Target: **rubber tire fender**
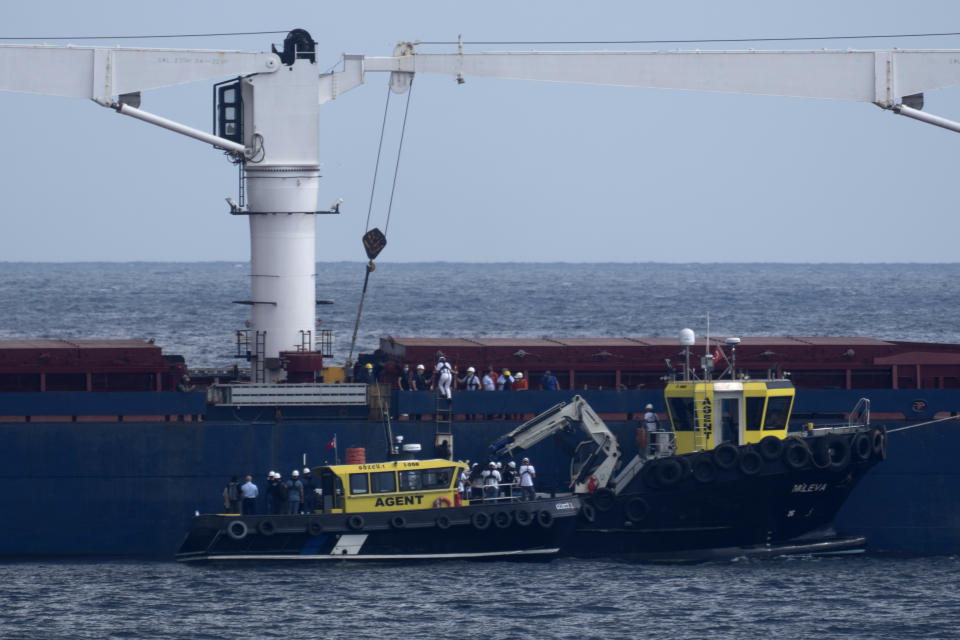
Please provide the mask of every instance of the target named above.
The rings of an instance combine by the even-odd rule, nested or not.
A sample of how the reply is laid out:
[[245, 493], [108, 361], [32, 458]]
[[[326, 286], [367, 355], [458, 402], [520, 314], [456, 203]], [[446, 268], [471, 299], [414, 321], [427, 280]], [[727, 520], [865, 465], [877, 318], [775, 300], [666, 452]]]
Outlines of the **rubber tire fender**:
[[632, 522], [642, 522], [649, 514], [650, 510], [649, 505], [645, 499], [641, 497], [635, 497], [628, 501], [624, 508], [625, 516]]
[[440, 515], [435, 519], [436, 526], [440, 529], [445, 530], [449, 528], [451, 524], [449, 517], [445, 515]]
[[[591, 508], [595, 507], [596, 511], [605, 512], [610, 510], [614, 505], [616, 496], [611, 489], [604, 487], [596, 490], [593, 495]], [[594, 519], [590, 519], [591, 523]]]
[[323, 532], [323, 526], [321, 522], [317, 520], [312, 520], [308, 523], [307, 530], [309, 534], [314, 537], [320, 536]]
[[353, 530], [358, 530], [363, 529], [365, 522], [363, 516], [358, 514], [354, 514], [347, 517], [346, 523], [349, 528]]
[[246, 523], [241, 520], [232, 520], [226, 527], [227, 534], [234, 540], [242, 540], [248, 535], [248, 528]]
[[482, 511], [473, 514], [471, 517], [471, 522], [474, 528], [481, 531], [488, 529], [491, 523], [492, 519], [488, 513]]
[[654, 459], [648, 460], [642, 465], [640, 474], [644, 483], [648, 488], [655, 489], [659, 488], [659, 483], [657, 482], [656, 475], [657, 460]]
[[266, 536], [272, 536], [276, 531], [276, 526], [273, 520], [267, 519], [259, 522], [257, 529], [260, 534]]
[[850, 462], [851, 454], [850, 442], [846, 437], [832, 435], [828, 437], [827, 447], [831, 470], [841, 471], [846, 468]]
[[782, 456], [783, 463], [788, 468], [792, 470], [800, 470], [806, 467], [811, 460], [812, 452], [806, 443], [797, 438], [789, 438], [785, 443]]
[[554, 517], [552, 513], [548, 511], [544, 510], [537, 511], [537, 516], [536, 518], [539, 525], [543, 528], [549, 528], [553, 525]]
[[874, 431], [873, 438], [873, 454], [881, 460], [885, 460], [887, 456], [886, 446], [887, 444], [887, 434], [885, 426], [880, 426]]
[[870, 436], [866, 433], [858, 433], [852, 438], [850, 447], [852, 459], [858, 462], [867, 461], [873, 452], [873, 447]]
[[753, 476], [759, 473], [763, 465], [764, 460], [761, 454], [756, 451], [753, 447], [747, 447], [740, 455], [738, 466], [741, 473], [747, 476]]
[[587, 502], [582, 503], [580, 513], [587, 522], [591, 523], [595, 522], [596, 518], [596, 510], [594, 504]]
[[716, 470], [710, 455], [706, 454], [700, 454], [694, 461], [692, 467], [692, 474], [696, 481], [703, 484], [712, 483], [716, 478]]
[[406, 518], [402, 515], [398, 515], [391, 516], [390, 521], [390, 526], [395, 529], [401, 529], [405, 528], [407, 523]]
[[497, 511], [492, 518], [493, 523], [497, 528], [504, 529], [508, 528], [511, 524], [513, 519], [511, 513], [507, 511]]
[[718, 468], [727, 470], [732, 469], [736, 466], [740, 453], [737, 447], [731, 443], [725, 442], [714, 449], [712, 454], [714, 463]]
[[780, 458], [784, 449], [784, 441], [776, 436], [768, 435], [759, 441], [759, 453], [766, 461], [774, 461]]
[[665, 488], [671, 487], [679, 483], [683, 476], [683, 468], [676, 458], [671, 457], [659, 460], [655, 468], [655, 476], [659, 485]]
[[831, 465], [831, 458], [826, 435], [813, 438], [813, 444], [811, 447], [811, 461], [814, 467], [818, 469], [828, 469]]
[[514, 518], [518, 525], [523, 526], [527, 526], [532, 523], [534, 519], [534, 515], [529, 511], [521, 509], [516, 511], [514, 515]]

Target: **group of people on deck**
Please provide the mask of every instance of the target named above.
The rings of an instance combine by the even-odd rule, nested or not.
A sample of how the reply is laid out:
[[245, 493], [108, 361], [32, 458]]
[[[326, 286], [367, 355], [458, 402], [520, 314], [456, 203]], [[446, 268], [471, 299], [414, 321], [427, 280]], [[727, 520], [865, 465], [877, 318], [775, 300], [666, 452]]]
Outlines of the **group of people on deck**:
[[[316, 482], [310, 469], [304, 467], [302, 475], [297, 469], [293, 470], [289, 478], [285, 480], [279, 472], [270, 471], [263, 495], [265, 499], [265, 513], [275, 515], [294, 515], [314, 512], [320, 495], [319, 486]], [[253, 481], [252, 476], [246, 475], [244, 483], [240, 483], [237, 476], [233, 476], [223, 491], [224, 508], [230, 513], [254, 514], [258, 512], [257, 503], [261, 493], [259, 488]]]
[[[442, 396], [450, 400], [453, 391], [523, 391], [529, 389], [527, 376], [521, 371], [512, 372], [507, 368], [502, 368], [498, 374], [492, 365], [481, 375], [472, 365], [461, 375], [457, 365], [449, 363], [445, 356], [440, 356], [432, 371], [427, 374], [425, 365], [419, 364], [412, 370], [409, 364], [404, 364], [397, 377], [396, 388], [403, 391], [422, 391], [435, 390]], [[556, 377], [549, 369], [540, 378], [540, 390], [557, 390], [561, 388]], [[366, 364], [365, 369], [372, 372], [372, 365]]]
[[489, 462], [486, 469], [482, 469], [479, 463], [474, 463], [468, 468], [463, 469], [457, 485], [463, 499], [478, 501], [518, 498], [522, 500], [531, 500], [535, 498], [534, 482], [536, 472], [528, 457], [523, 459], [518, 469], [516, 462], [511, 461], [505, 466], [500, 462]]

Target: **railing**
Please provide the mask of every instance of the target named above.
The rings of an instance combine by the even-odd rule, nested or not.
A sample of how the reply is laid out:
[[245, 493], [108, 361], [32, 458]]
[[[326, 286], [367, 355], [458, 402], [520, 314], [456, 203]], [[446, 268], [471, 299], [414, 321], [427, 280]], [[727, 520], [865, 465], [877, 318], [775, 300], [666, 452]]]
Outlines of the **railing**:
[[265, 406], [288, 405], [313, 406], [364, 406], [368, 404], [366, 384], [239, 384], [235, 385], [211, 385], [207, 391], [207, 401], [214, 405], [243, 406]]

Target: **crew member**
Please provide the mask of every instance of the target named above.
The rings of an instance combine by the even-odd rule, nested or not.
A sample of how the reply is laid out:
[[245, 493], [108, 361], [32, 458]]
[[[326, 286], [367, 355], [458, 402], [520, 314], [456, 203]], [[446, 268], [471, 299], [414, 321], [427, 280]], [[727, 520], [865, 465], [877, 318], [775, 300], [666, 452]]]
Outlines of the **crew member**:
[[500, 497], [512, 498], [513, 492], [513, 487], [516, 476], [516, 461], [510, 461], [502, 474], [500, 489]]
[[483, 496], [483, 482], [482, 471], [479, 466], [479, 463], [473, 463], [469, 477], [469, 481], [471, 488], [470, 500], [480, 500]]
[[292, 471], [291, 479], [286, 482], [287, 500], [287, 515], [297, 515], [300, 511], [300, 506], [303, 501], [303, 484], [299, 479], [299, 473], [296, 469]]
[[360, 373], [359, 377], [358, 382], [368, 384], [372, 384], [376, 382], [376, 375], [374, 374], [373, 367], [372, 363], [367, 362], [364, 366]]
[[415, 372], [411, 379], [411, 385], [414, 391], [423, 391], [427, 390], [427, 384], [424, 377], [425, 369], [424, 365], [418, 364]]
[[655, 433], [659, 430], [659, 420], [652, 404], [647, 404], [645, 413], [643, 417], [644, 426], [647, 432], [647, 438], [649, 453], [649, 457], [656, 457], [658, 450]]
[[496, 468], [496, 463], [491, 461], [488, 469], [482, 472], [483, 486], [483, 494], [484, 500], [496, 498], [498, 496], [499, 486], [501, 480], [501, 476], [499, 472]]
[[302, 474], [301, 479], [303, 486], [303, 497], [302, 512], [308, 514], [314, 513], [315, 507], [315, 502], [316, 490], [318, 487], [309, 467], [305, 467]]
[[476, 374], [475, 367], [468, 367], [466, 376], [462, 379], [461, 384], [466, 391], [476, 391], [480, 389], [481, 383], [480, 379]]
[[453, 377], [450, 365], [444, 356], [440, 356], [439, 361], [436, 367], [436, 372], [438, 376], [438, 388], [440, 395], [444, 397], [448, 400], [452, 399], [451, 388]]
[[248, 475], [245, 478], [245, 482], [240, 488], [242, 499], [242, 513], [246, 515], [256, 514], [256, 500], [259, 494], [258, 487], [252, 481], [252, 476]]
[[541, 379], [541, 390], [553, 391], [558, 390], [559, 386], [556, 376], [552, 374], [551, 370], [546, 370], [544, 374]]
[[226, 486], [223, 491], [224, 507], [228, 513], [238, 513], [240, 505], [240, 484], [236, 475], [233, 475], [230, 482]]
[[397, 381], [398, 385], [398, 389], [404, 391], [411, 391], [411, 381], [410, 377], [411, 375], [408, 364], [404, 364], [401, 372], [398, 377]]
[[524, 457], [522, 463], [519, 469], [521, 498], [524, 500], [531, 500], [535, 499], [534, 481], [535, 477], [535, 468], [530, 462], [529, 458]]
[[528, 384], [527, 380], [522, 372], [517, 372], [514, 377], [513, 390], [516, 391], [522, 391], [528, 389]]

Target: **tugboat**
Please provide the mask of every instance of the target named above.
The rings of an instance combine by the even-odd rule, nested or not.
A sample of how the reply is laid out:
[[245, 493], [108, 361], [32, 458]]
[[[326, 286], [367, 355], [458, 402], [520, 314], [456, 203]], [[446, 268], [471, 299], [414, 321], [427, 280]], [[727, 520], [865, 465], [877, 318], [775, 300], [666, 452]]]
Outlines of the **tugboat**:
[[521, 502], [509, 497], [462, 501], [456, 484], [467, 463], [440, 459], [425, 460], [406, 459], [370, 464], [325, 465], [312, 468], [320, 482], [321, 506], [315, 513], [292, 515], [256, 515], [222, 514], [195, 516], [176, 556], [178, 561], [189, 562], [361, 560], [382, 561], [457, 559], [549, 559], [557, 554], [573, 532], [581, 502], [574, 496]]
[[[787, 431], [796, 389], [788, 379], [751, 380], [734, 371], [736, 338], [727, 342], [733, 349], [730, 367], [717, 379], [712, 379], [713, 355], [703, 358], [703, 377], [697, 380], [688, 363], [692, 332], [680, 334], [688, 355], [679, 380], [671, 378], [665, 389], [668, 423], [653, 432], [646, 443], [646, 429], [638, 429], [639, 453], [625, 465], [617, 439], [581, 396], [557, 405], [502, 437], [493, 447], [495, 455], [506, 459], [551, 436], [571, 454], [571, 487], [584, 501], [568, 551], [577, 556], [610, 556], [642, 560], [698, 560], [722, 557], [846, 551], [864, 546], [862, 536], [839, 538], [829, 529], [834, 517], [861, 476], [886, 455], [886, 429], [869, 426], [869, 401], [863, 398], [843, 425], [809, 425], [792, 435]], [[583, 431], [591, 438], [578, 443]]]

